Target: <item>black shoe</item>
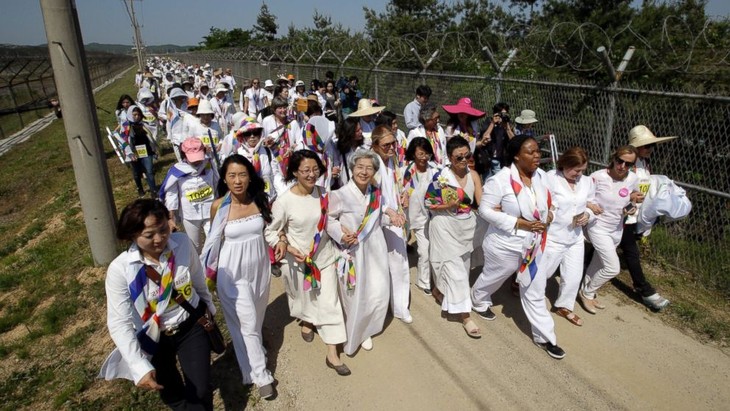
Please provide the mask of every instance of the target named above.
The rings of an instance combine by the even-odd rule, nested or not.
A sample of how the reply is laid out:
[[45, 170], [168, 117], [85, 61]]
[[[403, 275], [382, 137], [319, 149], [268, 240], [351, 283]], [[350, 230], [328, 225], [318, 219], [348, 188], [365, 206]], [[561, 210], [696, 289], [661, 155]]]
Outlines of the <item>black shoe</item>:
[[327, 367], [328, 367], [335, 370], [338, 375], [343, 376], [349, 376], [351, 373], [350, 369], [343, 363], [344, 364], [338, 365], [333, 365], [326, 357], [326, 363]]
[[496, 315], [492, 312], [490, 307], [488, 307], [485, 311], [481, 311], [473, 310], [477, 315], [483, 319], [490, 321], [492, 321], [496, 319]]
[[553, 344], [549, 342], [541, 343], [535, 342], [536, 345], [546, 351], [550, 357], [558, 360], [564, 358], [566, 354], [565, 351], [558, 346]]
[[272, 264], [271, 268], [271, 272], [272, 276], [277, 277], [281, 277], [282, 273], [281, 268], [279, 264]]
[[138, 196], [140, 197], [144, 197], [146, 193], [143, 189], [138, 189]]
[[276, 396], [276, 392], [274, 388], [273, 383], [272, 384], [268, 384], [259, 388], [259, 395], [261, 399], [269, 400], [273, 400]]

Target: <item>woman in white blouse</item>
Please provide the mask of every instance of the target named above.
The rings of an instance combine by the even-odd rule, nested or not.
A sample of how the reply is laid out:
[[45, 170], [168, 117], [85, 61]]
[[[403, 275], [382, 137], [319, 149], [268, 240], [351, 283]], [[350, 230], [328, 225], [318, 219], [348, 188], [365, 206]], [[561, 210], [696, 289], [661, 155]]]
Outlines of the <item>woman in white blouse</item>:
[[[105, 284], [107, 299], [107, 325], [112, 339], [117, 347], [102, 366], [101, 374], [105, 379], [122, 378], [133, 380], [139, 388], [159, 391], [162, 401], [172, 409], [213, 409], [212, 394], [210, 387], [210, 343], [206, 331], [198, 321], [202, 315], [215, 315], [215, 307], [207, 287], [202, 267], [192, 243], [184, 233], [172, 233], [168, 221], [169, 210], [157, 199], [140, 199], [123, 208], [117, 228], [117, 238], [131, 242], [130, 247], [116, 258], [109, 266]], [[180, 302], [191, 307], [192, 313], [185, 309]], [[178, 361], [183, 375], [178, 370]]]
[[[560, 266], [560, 291], [554, 306], [556, 313], [578, 327], [582, 325], [582, 319], [573, 312], [577, 294], [583, 274], [584, 244], [583, 228], [588, 222], [588, 214], [586, 210], [588, 198], [593, 197], [595, 188], [591, 178], [583, 175], [588, 165], [588, 156], [581, 147], [572, 147], [561, 155], [557, 163], [557, 170], [548, 171], [548, 186], [551, 193], [555, 217], [551, 224], [544, 253], [539, 268], [546, 275], [538, 275], [540, 282], [540, 294], [544, 296], [545, 282]], [[543, 329], [535, 330], [545, 336], [550, 336], [554, 339], [554, 325], [546, 307], [542, 314], [545, 319]], [[535, 292], [539, 291], [535, 286]]]
[[533, 341], [553, 358], [562, 359], [566, 353], [553, 341], [534, 331], [543, 327], [545, 309], [544, 292], [540, 296], [539, 285], [546, 280], [540, 278], [539, 268], [544, 251], [547, 228], [553, 218], [546, 174], [539, 168], [540, 152], [536, 140], [531, 137], [520, 135], [509, 140], [506, 151], [509, 165], [487, 180], [484, 186], [478, 213], [490, 224], [483, 243], [484, 259], [483, 270], [472, 288], [473, 309], [482, 319], [493, 320], [497, 317], [491, 310], [492, 296], [513, 273], [518, 272], [517, 280], [520, 285], [520, 298], [525, 313], [533, 328]]
[[276, 260], [283, 259], [282, 271], [291, 315], [301, 320], [301, 336], [307, 342], [314, 341], [314, 328], [327, 347], [326, 365], [341, 375], [349, 375], [351, 370], [340, 360], [337, 346], [347, 340], [342, 309], [338, 294], [338, 284], [335, 266], [335, 251], [326, 230], [329, 195], [324, 189], [316, 185], [318, 178], [326, 171], [317, 153], [309, 150], [300, 150], [293, 153], [290, 158], [286, 180], [296, 182], [289, 190], [279, 196], [272, 209], [272, 221], [267, 227], [265, 233], [269, 245], [275, 249]]

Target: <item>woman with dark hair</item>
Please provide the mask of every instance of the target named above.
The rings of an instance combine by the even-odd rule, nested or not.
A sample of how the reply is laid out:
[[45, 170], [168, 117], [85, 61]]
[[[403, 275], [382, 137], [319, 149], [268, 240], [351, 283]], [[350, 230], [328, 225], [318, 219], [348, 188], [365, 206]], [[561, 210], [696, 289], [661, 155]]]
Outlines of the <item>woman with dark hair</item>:
[[639, 187], [639, 180], [636, 174], [630, 171], [636, 164], [638, 153], [635, 147], [628, 145], [617, 148], [611, 155], [607, 168], [599, 170], [591, 174], [595, 187], [595, 196], [588, 201], [599, 206], [588, 208], [590, 220], [586, 227], [585, 232], [594, 249], [594, 253], [585, 275], [582, 286], [578, 294], [581, 304], [586, 311], [592, 314], [596, 314], [598, 309], [606, 308], [596, 298], [598, 289], [604, 284], [619, 274], [620, 264], [616, 249], [622, 238], [625, 219], [631, 215], [635, 215], [638, 210], [635, 202], [643, 199]]
[[433, 150], [430, 143], [423, 137], [416, 137], [411, 141], [405, 154], [405, 159], [408, 163], [402, 171], [404, 188], [407, 195], [407, 209], [408, 225], [414, 234], [417, 244], [418, 261], [417, 266], [417, 277], [416, 286], [427, 295], [431, 295], [431, 269], [429, 259], [429, 242], [428, 235], [429, 213], [424, 202], [425, 195], [434, 174], [440, 170], [432, 160], [433, 156]]
[[264, 140], [263, 145], [271, 148], [273, 155], [277, 159], [283, 175], [286, 175], [289, 158], [293, 151], [301, 149], [301, 129], [298, 122], [293, 120], [288, 115], [288, 103], [286, 98], [279, 97], [275, 97], [272, 102], [270, 107], [273, 113], [262, 120], [263, 133], [262, 134]]
[[483, 270], [472, 288], [473, 309], [482, 319], [493, 320], [497, 317], [491, 310], [492, 296], [513, 273], [517, 272], [521, 302], [525, 313], [532, 326], [534, 342], [554, 359], [561, 359], [566, 355], [554, 339], [548, 339], [537, 331], [544, 329], [544, 292], [540, 297], [530, 290], [546, 280], [536, 277], [543, 274], [539, 269], [545, 246], [548, 226], [553, 218], [552, 208], [546, 173], [539, 168], [540, 152], [535, 138], [522, 135], [513, 137], [507, 144], [507, 160], [510, 164], [486, 181], [478, 211], [490, 225], [483, 242], [484, 262]]
[[425, 203], [432, 217], [429, 226], [429, 256], [435, 279], [434, 295], [441, 305], [441, 310], [458, 317], [468, 336], [472, 338], [481, 338], [481, 332], [469, 315], [472, 307], [469, 291], [469, 279], [471, 256], [476, 220], [472, 206], [481, 196], [481, 181], [477, 173], [468, 168], [468, 162], [472, 154], [467, 140], [459, 136], [450, 139], [446, 146], [449, 159], [449, 166], [434, 174], [425, 196]]
[[210, 285], [215, 284], [243, 378], [243, 384], [254, 384], [258, 387], [261, 398], [270, 399], [275, 395], [272, 375], [266, 367], [266, 359], [262, 336], [262, 327], [269, 296], [270, 274], [270, 263], [263, 229], [271, 220], [268, 198], [264, 189], [264, 182], [257, 174], [253, 165], [241, 154], [234, 154], [225, 159], [220, 169], [221, 177], [218, 186], [218, 199], [214, 201], [211, 211], [211, 228], [200, 258], [205, 266], [207, 279]]
[[155, 182], [153, 166], [153, 159], [156, 154], [156, 146], [146, 127], [143, 122], [143, 110], [136, 105], [131, 105], [127, 111], [128, 127], [122, 127], [129, 143], [130, 152], [129, 157], [134, 180], [137, 187], [139, 196], [145, 195], [141, 179], [142, 174], [145, 174], [151, 197], [157, 195], [157, 187]]
[[325, 83], [325, 90], [324, 94], [325, 104], [324, 112], [326, 117], [331, 121], [336, 121], [338, 117], [338, 110], [341, 104], [338, 96], [334, 80], [327, 80]]
[[477, 139], [479, 138], [478, 120], [485, 116], [485, 112], [473, 108], [471, 99], [467, 97], [461, 97], [455, 105], [443, 105], [442, 107], [449, 115], [445, 131], [447, 138], [458, 136], [465, 138], [469, 143], [471, 152], [475, 151]]
[[393, 316], [410, 325], [413, 321], [409, 308], [410, 292], [410, 280], [406, 242], [407, 237], [406, 218], [403, 207], [407, 197], [399, 171], [395, 164], [395, 154], [396, 140], [394, 135], [389, 127], [382, 125], [374, 129], [372, 135], [372, 148], [380, 160], [377, 178], [380, 184], [383, 198], [383, 213], [389, 217], [389, 224], [383, 228], [388, 251], [388, 263], [391, 281], [391, 305]]
[[338, 295], [338, 282], [335, 267], [335, 250], [326, 231], [329, 196], [325, 190], [317, 186], [318, 179], [326, 170], [317, 153], [309, 150], [298, 150], [291, 155], [286, 180], [295, 183], [289, 190], [279, 196], [272, 209], [273, 221], [267, 227], [265, 233], [269, 245], [274, 248], [277, 260], [284, 258], [282, 272], [288, 299], [290, 315], [301, 320], [301, 336], [307, 343], [314, 340], [315, 328], [327, 347], [326, 365], [341, 375], [350, 375], [350, 370], [340, 359], [337, 347], [347, 339], [342, 308]]
[[134, 104], [134, 99], [130, 96], [124, 93], [119, 99], [116, 107], [115, 114], [117, 118], [118, 122], [118, 126], [117, 126], [116, 130], [120, 129], [127, 120], [128, 122], [127, 115], [127, 111], [130, 106]]
[[351, 180], [351, 173], [347, 165], [349, 160], [356, 151], [360, 149], [366, 149], [361, 126], [358, 119], [354, 117], [342, 120], [337, 128], [336, 139], [331, 140], [330, 147], [328, 151], [330, 155], [332, 166], [333, 187], [337, 188], [345, 185]]
[[[560, 266], [560, 291], [554, 307], [557, 314], [577, 326], [582, 326], [582, 320], [573, 310], [583, 273], [584, 245], [583, 227], [588, 223], [588, 214], [586, 210], [588, 199], [594, 196], [595, 187], [591, 178], [583, 175], [588, 165], [588, 156], [581, 147], [572, 147], [565, 151], [557, 161], [557, 170], [552, 170], [547, 173], [548, 187], [550, 191], [554, 208], [554, 215], [542, 260], [539, 266], [540, 271], [530, 288], [531, 292], [544, 296], [546, 281]], [[545, 329], [539, 331], [543, 336], [547, 335], [554, 339], [554, 325], [545, 306], [543, 313]]]
[[[207, 333], [199, 321], [201, 317], [215, 315], [215, 309], [197, 253], [184, 233], [172, 233], [168, 221], [169, 210], [157, 199], [139, 199], [122, 209], [117, 228], [117, 237], [132, 244], [110, 264], [106, 275], [107, 325], [112, 339], [117, 347], [103, 364], [101, 372], [105, 379], [123, 378], [132, 380], [140, 388], [159, 391], [161, 400], [172, 409], [214, 409], [210, 381], [210, 344]], [[178, 361], [183, 375], [178, 370]]]

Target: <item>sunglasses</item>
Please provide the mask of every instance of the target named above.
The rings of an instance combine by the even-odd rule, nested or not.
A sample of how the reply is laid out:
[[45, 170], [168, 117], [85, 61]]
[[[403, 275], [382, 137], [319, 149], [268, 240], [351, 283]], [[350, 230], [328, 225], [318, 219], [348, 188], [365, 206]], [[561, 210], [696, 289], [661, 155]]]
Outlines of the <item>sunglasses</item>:
[[246, 137], [255, 136], [253, 135], [259, 136], [260, 134], [260, 132], [256, 131], [247, 131], [242, 133], [242, 136]]
[[384, 148], [392, 148], [396, 146], [396, 142], [394, 140], [393, 142], [387, 143], [381, 143], [380, 146]]
[[460, 156], [455, 156], [456, 163], [457, 162], [461, 162], [465, 160], [468, 160], [472, 158], [472, 153], [467, 153], [466, 155]]
[[624, 164], [629, 168], [634, 166], [635, 164], [635, 162], [629, 162], [624, 160], [620, 158], [616, 158], [615, 157], [614, 162], [616, 165], [624, 165]]

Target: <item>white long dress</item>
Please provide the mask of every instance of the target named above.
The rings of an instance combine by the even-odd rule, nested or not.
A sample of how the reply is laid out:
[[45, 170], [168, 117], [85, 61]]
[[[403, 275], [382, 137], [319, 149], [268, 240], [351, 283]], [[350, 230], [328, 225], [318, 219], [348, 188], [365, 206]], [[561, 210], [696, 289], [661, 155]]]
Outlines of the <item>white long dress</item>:
[[217, 289], [227, 326], [230, 332], [236, 355], [243, 378], [243, 384], [253, 383], [260, 387], [272, 383], [274, 378], [266, 367], [266, 361], [262, 338], [262, 327], [269, 296], [270, 276], [270, 264], [263, 232], [265, 223], [260, 213], [243, 218], [228, 221], [224, 230], [224, 239], [220, 250], [217, 280]]
[[[352, 355], [365, 340], [382, 331], [389, 303], [390, 283], [387, 259], [383, 258], [388, 251], [381, 226], [383, 214], [379, 214], [378, 221], [363, 240], [348, 251], [353, 255], [356, 277], [355, 289], [347, 289], [347, 275], [339, 275], [340, 295], [345, 317], [345, 326], [347, 333], [347, 342], [343, 348], [345, 354]], [[370, 197], [370, 190], [364, 193], [351, 181], [342, 188], [331, 193], [328, 226], [327, 230], [333, 240], [339, 243], [343, 234], [343, 226], [350, 232], [356, 232], [365, 215]]]
[[[465, 313], [470, 311], [472, 307], [470, 298], [469, 275], [474, 233], [476, 226], [476, 218], [473, 211], [462, 214], [444, 210], [431, 210], [432, 217], [429, 226], [429, 232], [430, 250], [429, 255], [434, 274], [436, 286], [444, 295], [442, 302], [442, 310], [452, 314]], [[467, 173], [467, 182], [463, 190], [470, 200], [474, 198], [475, 185], [471, 175]], [[451, 181], [456, 182], [450, 169], [446, 168], [441, 171], [441, 176], [449, 176]]]
[[[320, 289], [304, 290], [304, 263], [298, 263], [289, 252], [282, 261], [282, 270], [291, 316], [315, 325], [319, 335], [326, 344], [338, 344], [346, 341], [346, 334], [342, 309], [338, 293], [338, 283], [334, 265], [335, 259], [334, 248], [325, 230], [322, 235], [319, 247], [313, 258], [321, 273]], [[321, 213], [320, 200], [320, 191], [318, 187], [311, 195], [301, 196], [288, 191], [279, 196], [272, 209], [273, 220], [265, 230], [267, 241], [271, 247], [275, 247], [281, 231], [285, 232], [290, 245], [308, 255]]]

